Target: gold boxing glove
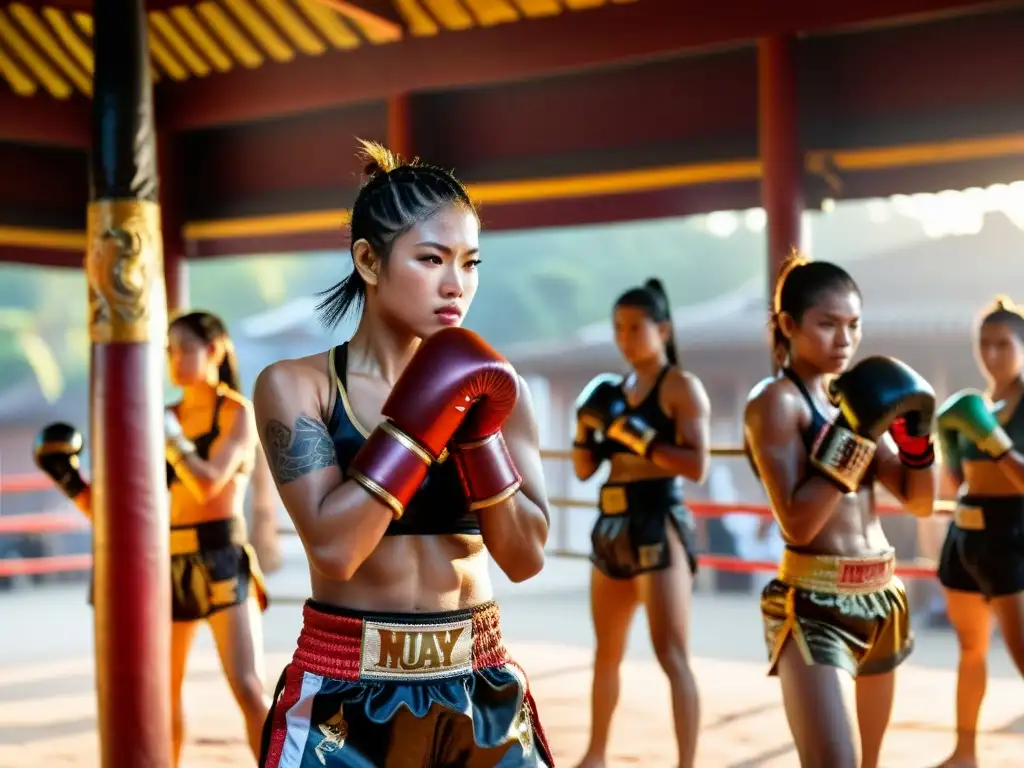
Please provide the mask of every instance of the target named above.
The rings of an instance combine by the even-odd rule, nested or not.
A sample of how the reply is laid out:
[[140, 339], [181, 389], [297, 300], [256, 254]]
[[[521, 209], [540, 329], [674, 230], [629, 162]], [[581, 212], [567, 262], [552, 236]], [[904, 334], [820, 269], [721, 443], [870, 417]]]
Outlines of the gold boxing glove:
[[641, 457], [648, 458], [655, 444], [656, 430], [649, 425], [639, 416], [632, 414], [626, 414], [615, 419], [605, 430], [605, 438], [619, 443]]

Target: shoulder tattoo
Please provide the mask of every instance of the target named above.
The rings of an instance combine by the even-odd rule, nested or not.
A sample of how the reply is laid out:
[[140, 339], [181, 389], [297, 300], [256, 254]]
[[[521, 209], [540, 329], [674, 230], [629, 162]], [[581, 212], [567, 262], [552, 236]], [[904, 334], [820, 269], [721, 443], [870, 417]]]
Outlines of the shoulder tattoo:
[[270, 468], [278, 484], [285, 484], [318, 470], [335, 465], [337, 461], [333, 441], [325, 425], [320, 420], [300, 415], [291, 428], [276, 420], [269, 420], [264, 429], [264, 446]]

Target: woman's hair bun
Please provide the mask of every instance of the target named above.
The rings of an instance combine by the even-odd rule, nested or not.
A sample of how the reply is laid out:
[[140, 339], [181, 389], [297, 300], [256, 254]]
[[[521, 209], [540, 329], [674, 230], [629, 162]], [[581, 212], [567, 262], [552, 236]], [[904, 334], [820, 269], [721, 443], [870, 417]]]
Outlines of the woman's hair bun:
[[661, 280], [657, 278], [653, 277], [647, 280], [646, 280], [643, 287], [647, 290], [653, 293], [659, 297], [667, 299], [667, 292]]
[[401, 165], [401, 159], [380, 143], [359, 139], [361, 149], [359, 154], [363, 161], [363, 168], [365, 175], [370, 176], [379, 173], [387, 173], [396, 169]]
[[1010, 297], [1004, 294], [999, 294], [995, 296], [993, 303], [995, 311], [1002, 311], [1017, 312], [1016, 306]]

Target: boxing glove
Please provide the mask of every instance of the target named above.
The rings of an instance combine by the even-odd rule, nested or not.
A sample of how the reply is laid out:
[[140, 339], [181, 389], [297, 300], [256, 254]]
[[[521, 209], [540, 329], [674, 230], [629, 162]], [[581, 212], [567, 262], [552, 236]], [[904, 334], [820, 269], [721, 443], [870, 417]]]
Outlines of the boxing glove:
[[621, 386], [621, 377], [606, 373], [597, 376], [590, 381], [577, 398], [576, 403], [576, 428], [573, 447], [590, 451], [598, 461], [602, 461], [614, 453], [612, 444], [605, 440], [597, 440], [596, 432], [603, 432], [615, 416], [626, 410], [626, 402]]
[[656, 430], [637, 414], [624, 414], [614, 419], [604, 432], [606, 440], [625, 446], [630, 452], [645, 458], [649, 457], [655, 446]]
[[592, 430], [605, 431], [612, 421], [627, 410], [627, 404], [622, 387], [622, 377], [606, 373], [594, 377], [581, 392], [576, 401], [577, 421]]
[[963, 390], [949, 397], [939, 409], [937, 422], [940, 429], [962, 434], [977, 446], [979, 450], [995, 459], [999, 459], [1013, 449], [1012, 441], [991, 411], [982, 394], [975, 390]]
[[447, 456], [446, 447], [476, 401], [494, 392], [496, 383], [516, 376], [510, 365], [473, 332], [463, 328], [444, 328], [424, 340], [397, 381], [382, 409], [385, 421], [376, 427], [349, 465], [346, 474], [391, 509], [395, 519], [400, 518], [409, 502], [421, 486], [431, 465]]
[[164, 414], [165, 442], [165, 459], [172, 467], [176, 467], [185, 457], [195, 451], [195, 444], [185, 437], [179, 420], [172, 409], [166, 408]]
[[501, 430], [503, 424], [514, 408], [518, 398], [519, 378], [510, 364], [490, 347], [479, 351], [491, 353], [495, 361], [505, 364], [494, 368], [482, 386], [482, 395], [455, 434], [450, 453], [458, 472], [471, 511], [493, 506], [509, 498], [519, 490], [522, 480], [507, 449]]
[[74, 500], [88, 488], [80, 473], [79, 456], [84, 446], [83, 436], [77, 429], [65, 423], [53, 423], [43, 428], [37, 436], [34, 445], [34, 460], [39, 469], [49, 476], [69, 499]]
[[902, 464], [911, 469], [924, 469], [933, 465], [935, 458], [934, 444], [929, 429], [923, 428], [916, 420], [920, 417], [915, 412], [896, 418], [888, 430], [898, 448], [898, 455]]
[[857, 490], [874, 457], [877, 441], [901, 415], [907, 417], [905, 424], [909, 435], [921, 436], [920, 432], [929, 428], [935, 409], [934, 391], [924, 379], [906, 364], [892, 358], [878, 356], [866, 359], [830, 382], [828, 389], [829, 398], [840, 410], [840, 415], [819, 432], [812, 446], [809, 458], [812, 465], [846, 492], [853, 492]]
[[958, 431], [940, 427], [938, 431], [938, 439], [941, 447], [942, 457], [942, 463], [947, 469], [958, 473], [962, 473], [962, 454], [960, 450]]

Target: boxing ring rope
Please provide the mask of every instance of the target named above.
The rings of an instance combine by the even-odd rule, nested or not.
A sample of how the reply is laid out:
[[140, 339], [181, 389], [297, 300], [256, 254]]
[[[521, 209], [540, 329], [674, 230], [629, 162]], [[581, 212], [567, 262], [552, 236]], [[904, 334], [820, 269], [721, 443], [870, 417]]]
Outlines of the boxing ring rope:
[[[22, 534], [41, 535], [82, 532], [90, 529], [90, 522], [72, 506], [72, 511], [49, 511], [22, 514], [0, 515], [0, 537]], [[92, 556], [87, 554], [41, 556], [37, 558], [0, 558], [0, 578], [82, 571], [91, 568]], [[731, 514], [749, 514], [764, 518], [772, 516], [769, 507], [763, 503], [723, 502], [693, 500], [686, 504], [696, 517], [713, 518]], [[698, 557], [698, 564], [703, 568], [740, 573], [774, 572], [778, 562], [746, 560], [735, 556], [704, 554]], [[0, 477], [0, 495], [55, 490], [52, 481], [43, 474], [33, 474]], [[927, 579], [936, 577], [936, 567], [903, 562], [897, 564], [896, 574], [905, 579]], [[548, 496], [551, 508], [596, 510], [596, 500]], [[712, 456], [719, 458], [746, 457], [741, 446], [716, 446], [711, 449]], [[567, 450], [548, 449], [540, 451], [542, 459], [552, 461], [570, 461], [572, 452]], [[586, 554], [576, 551], [557, 548], [548, 552], [554, 557], [587, 558]], [[906, 514], [900, 506], [891, 504], [879, 504], [877, 510], [880, 515]], [[956, 503], [948, 500], [936, 500], [935, 513], [953, 513]], [[278, 528], [279, 535], [297, 535], [292, 527]]]

